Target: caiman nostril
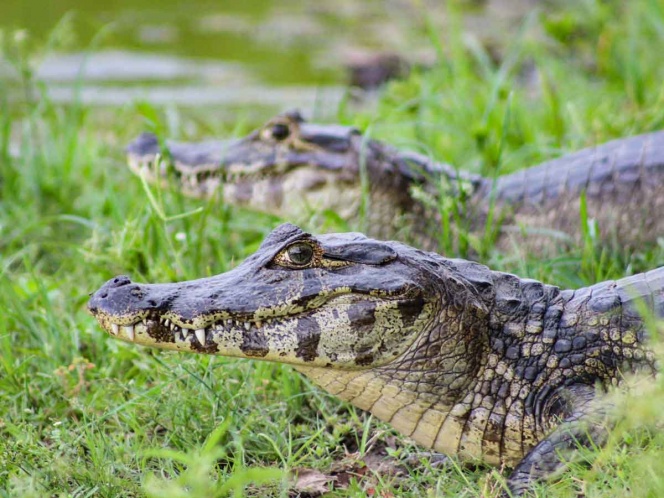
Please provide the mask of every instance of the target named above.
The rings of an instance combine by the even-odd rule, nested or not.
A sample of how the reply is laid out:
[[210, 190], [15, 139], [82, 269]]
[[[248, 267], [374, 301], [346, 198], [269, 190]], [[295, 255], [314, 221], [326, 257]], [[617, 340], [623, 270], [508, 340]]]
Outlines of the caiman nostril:
[[130, 278], [124, 275], [122, 275], [115, 277], [110, 283], [110, 287], [115, 288], [130, 284], [131, 282]]

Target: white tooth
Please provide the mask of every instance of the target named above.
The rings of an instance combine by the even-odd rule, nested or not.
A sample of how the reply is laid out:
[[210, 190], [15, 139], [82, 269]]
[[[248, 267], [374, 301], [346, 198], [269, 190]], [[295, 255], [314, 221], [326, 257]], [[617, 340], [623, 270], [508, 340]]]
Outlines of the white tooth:
[[117, 335], [119, 331], [119, 325], [114, 323], [112, 323], [111, 326], [111, 331], [113, 335]]
[[245, 330], [249, 331], [251, 326], [249, 322], [244, 322], [244, 324]]
[[186, 340], [188, 336], [191, 331], [190, 329], [183, 328], [182, 331], [182, 336], [184, 340]]
[[256, 326], [257, 328], [261, 328], [262, 326], [262, 322], [259, 320], [256, 321]]
[[166, 327], [168, 327], [170, 323], [171, 322], [167, 319], [165, 319], [163, 323]]
[[123, 331], [125, 334], [129, 339], [129, 340], [134, 341], [135, 336], [134, 331], [134, 326], [132, 325], [127, 325], [129, 326], [124, 326], [122, 327]]
[[177, 326], [172, 322], [171, 321], [170, 326], [171, 330], [173, 330], [177, 329]]
[[205, 345], [206, 340], [205, 329], [196, 329], [195, 332], [196, 337], [201, 345]]

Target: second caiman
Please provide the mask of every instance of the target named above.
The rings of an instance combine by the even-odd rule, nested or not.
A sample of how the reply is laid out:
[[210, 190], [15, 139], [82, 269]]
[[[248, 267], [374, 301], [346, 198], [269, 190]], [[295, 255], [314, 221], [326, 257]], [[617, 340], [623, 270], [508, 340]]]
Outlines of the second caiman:
[[[369, 139], [353, 127], [307, 123], [295, 112], [277, 117], [246, 137], [238, 140], [191, 143], [165, 142], [161, 147], [155, 135], [143, 134], [127, 148], [131, 169], [151, 180], [173, 178], [184, 194], [197, 197], [207, 197], [221, 192], [225, 202], [274, 214], [293, 222], [308, 223], [313, 213], [333, 212], [372, 237], [403, 240], [426, 250], [466, 247], [474, 254], [485, 238], [505, 251], [517, 248], [552, 254], [563, 246], [579, 243], [584, 232], [591, 233], [598, 227], [598, 238], [614, 248], [635, 247], [654, 242], [664, 235], [664, 131], [615, 140], [494, 179], [466, 173], [416, 153], [401, 151], [384, 143]], [[585, 216], [581, 214], [583, 195], [586, 200]]]
[[428, 253], [397, 242], [380, 242], [355, 233], [313, 236], [288, 223], [274, 230], [255, 253], [230, 272], [204, 279], [170, 284], [137, 284], [124, 275], [110, 280], [91, 296], [88, 307], [109, 334], [124, 341], [158, 348], [288, 363], [334, 395], [374, 414], [423, 446], [464, 459], [514, 467], [507, 486], [517, 495], [561, 469], [564, 461], [578, 445], [602, 444], [606, 438], [608, 407], [604, 393], [632, 373], [654, 376], [657, 367], [643, 314], [664, 318], [664, 268], [575, 290], [568, 290], [492, 270], [478, 263]]

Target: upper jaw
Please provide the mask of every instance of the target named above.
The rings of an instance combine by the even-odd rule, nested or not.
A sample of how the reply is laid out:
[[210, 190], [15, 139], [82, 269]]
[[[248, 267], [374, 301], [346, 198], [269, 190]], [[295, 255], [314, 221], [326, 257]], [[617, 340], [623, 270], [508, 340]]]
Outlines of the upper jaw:
[[111, 315], [97, 314], [97, 318], [104, 329], [112, 335], [129, 342], [148, 343], [150, 337], [164, 343], [182, 342], [190, 340], [193, 344], [195, 340], [198, 346], [205, 347], [209, 345], [213, 330], [224, 327], [230, 330], [235, 329], [239, 331], [249, 331], [253, 328], [260, 328], [265, 324], [272, 324], [272, 318], [261, 320], [220, 319], [209, 325], [195, 328], [191, 325], [183, 325], [156, 313], [149, 313], [136, 318], [132, 322], [127, 323], [120, 319]]
[[161, 160], [157, 154], [150, 154], [142, 156], [129, 156], [128, 163], [133, 172], [139, 175], [145, 175], [150, 181], [154, 181], [158, 178], [165, 179], [172, 173], [181, 178], [184, 184], [198, 185], [210, 180], [227, 183], [233, 183], [243, 180], [258, 179], [269, 176], [278, 176], [287, 172], [291, 169], [304, 166], [318, 168], [331, 171], [355, 169], [356, 158], [350, 153], [343, 153], [319, 151], [289, 151], [283, 154], [271, 153], [252, 157], [248, 155], [244, 157], [238, 153], [219, 158], [215, 158], [205, 162], [191, 163], [182, 161], [178, 155], [172, 154], [172, 162], [166, 159]]
[[[324, 306], [332, 299], [361, 299], [366, 296], [383, 300], [410, 300], [422, 291], [415, 285], [406, 266], [397, 260], [395, 251], [389, 244], [373, 241], [357, 234], [333, 234], [315, 239], [327, 257], [341, 258], [358, 266], [339, 269], [314, 268], [295, 272], [274, 266], [274, 257], [296, 241], [311, 240], [311, 236], [293, 225], [284, 224], [273, 231], [263, 242], [259, 250], [234, 269], [226, 273], [197, 280], [166, 284], [137, 284], [125, 276], [118, 276], [108, 281], [90, 296], [88, 308], [106, 330], [115, 335], [123, 331], [125, 339], [133, 340], [136, 335], [136, 328], [171, 341], [175, 331], [188, 336], [226, 327], [259, 328], [269, 320], [288, 320], [306, 312], [313, 311]], [[396, 260], [396, 269], [387, 276], [383, 265]], [[359, 251], [360, 245], [365, 252]]]
[[[214, 333], [236, 333], [241, 334], [275, 324], [294, 319], [306, 313], [314, 312], [330, 301], [337, 299], [351, 300], [362, 299], [363, 294], [368, 299], [402, 300], [412, 297], [413, 289], [406, 289], [402, 292], [394, 292], [381, 297], [373, 295], [369, 292], [353, 291], [346, 287], [341, 287], [324, 295], [316, 294], [295, 300], [288, 300], [280, 305], [262, 306], [257, 305], [252, 309], [248, 309], [245, 301], [243, 308], [233, 310], [227, 306], [232, 303], [220, 301], [218, 307], [213, 305], [204, 313], [192, 314], [191, 302], [201, 303], [209, 300], [204, 296], [189, 296], [186, 292], [187, 281], [181, 287], [177, 284], [157, 284], [132, 287], [131, 283], [114, 289], [125, 293], [121, 295], [112, 295], [113, 289], [108, 289], [111, 280], [92, 295], [88, 306], [90, 311], [108, 333], [126, 341], [144, 344], [170, 344], [189, 341], [198, 347], [211, 346]], [[150, 294], [150, 287], [161, 289], [167, 286], [175, 288], [179, 287], [185, 297], [184, 302], [178, 302], [177, 298], [158, 298]], [[144, 293], [139, 298], [141, 302], [152, 302], [156, 306], [142, 309], [137, 305], [132, 313], [125, 295]], [[104, 305], [103, 301], [110, 298], [121, 304], [114, 309], [114, 305]], [[174, 292], [169, 296], [174, 296], [178, 293]], [[171, 303], [166, 305], [160, 303]]]
[[230, 140], [216, 140], [193, 143], [167, 141], [163, 144], [166, 150], [162, 150], [162, 145], [154, 134], [144, 132], [126, 148], [130, 168], [137, 174], [146, 176], [148, 180], [164, 179], [172, 172], [183, 178], [183, 182], [194, 187], [212, 177], [222, 182], [230, 182], [284, 172], [291, 168], [305, 165], [330, 170], [337, 170], [352, 167], [357, 161], [356, 155], [357, 143], [361, 138], [356, 129], [338, 125], [302, 124], [300, 141], [288, 144], [262, 142], [258, 132], [254, 132], [242, 139]]

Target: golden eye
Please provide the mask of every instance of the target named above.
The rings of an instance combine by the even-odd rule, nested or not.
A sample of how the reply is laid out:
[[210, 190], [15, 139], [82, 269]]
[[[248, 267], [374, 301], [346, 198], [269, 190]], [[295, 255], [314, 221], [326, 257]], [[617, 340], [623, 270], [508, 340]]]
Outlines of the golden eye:
[[280, 141], [284, 140], [289, 137], [291, 131], [288, 125], [284, 123], [274, 123], [270, 128], [270, 136], [275, 140]]
[[287, 254], [289, 259], [292, 264], [299, 266], [305, 266], [309, 264], [312, 260], [314, 255], [314, 251], [312, 246], [308, 244], [304, 243], [297, 243], [290, 246], [287, 250]]

